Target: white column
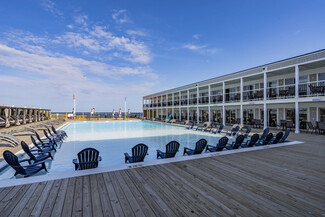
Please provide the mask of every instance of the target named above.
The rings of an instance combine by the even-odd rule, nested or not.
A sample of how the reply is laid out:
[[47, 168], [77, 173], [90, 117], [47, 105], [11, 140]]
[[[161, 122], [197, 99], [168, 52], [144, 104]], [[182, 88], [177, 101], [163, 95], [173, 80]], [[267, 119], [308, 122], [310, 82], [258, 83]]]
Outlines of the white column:
[[300, 129], [299, 116], [299, 103], [297, 102], [295, 102], [295, 133], [300, 133]]
[[211, 85], [208, 85], [208, 98], [209, 96], [208, 101], [210, 106], [211, 101], [210, 97], [211, 99]]
[[189, 122], [189, 107], [187, 107], [187, 119]]
[[264, 100], [268, 99], [267, 98], [267, 75], [265, 71], [264, 73]]
[[264, 104], [264, 129], [268, 128], [267, 127], [267, 107], [265, 102]]
[[280, 113], [279, 110], [281, 109], [277, 108], [276, 122], [277, 126], [281, 125], [280, 124], [280, 120], [279, 113]]
[[243, 106], [241, 103], [240, 108], [240, 115], [241, 121], [240, 119], [240, 124], [243, 125]]
[[221, 82], [223, 83], [223, 93], [222, 91], [223, 97], [223, 103], [225, 103], [225, 96], [226, 98], [225, 91], [225, 82]]
[[181, 107], [179, 107], [179, 119], [181, 122]]
[[174, 114], [174, 93], [172, 93], [172, 118], [175, 119]]
[[295, 97], [298, 98], [299, 96], [299, 67], [297, 64], [295, 67]]
[[225, 112], [225, 107], [223, 104], [222, 109], [222, 122], [225, 127], [225, 119], [226, 121]]
[[211, 108], [212, 107], [208, 106], [208, 121], [211, 122]]
[[163, 109], [161, 107], [161, 120], [163, 117]]
[[189, 88], [187, 91], [187, 106], [189, 106]]
[[197, 123], [199, 123], [199, 107], [197, 105]]
[[240, 101], [243, 102], [243, 78], [240, 78]]
[[316, 121], [319, 121], [320, 120], [319, 111], [319, 107], [316, 107]]
[[307, 121], [310, 122], [311, 121], [310, 118], [310, 107], [307, 107]]
[[199, 103], [199, 87], [197, 87], [197, 106]]

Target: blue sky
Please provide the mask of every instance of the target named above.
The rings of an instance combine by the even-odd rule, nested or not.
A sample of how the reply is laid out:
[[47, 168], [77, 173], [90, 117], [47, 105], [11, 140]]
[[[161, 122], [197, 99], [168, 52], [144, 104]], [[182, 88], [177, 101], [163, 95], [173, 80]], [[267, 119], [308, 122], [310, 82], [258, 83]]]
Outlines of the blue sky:
[[5, 0], [0, 2], [0, 79], [1, 83], [0, 104], [49, 108], [53, 111], [71, 111], [73, 105], [72, 98], [74, 92], [77, 97], [77, 111], [89, 111], [93, 106], [98, 111], [110, 111], [124, 108], [124, 97], [127, 96], [127, 108], [133, 111], [142, 111], [142, 96], [155, 92], [230, 73], [286, 58], [325, 48], [325, 12], [325, 0], [302, 1], [284, 0], [262, 1], [254, 0], [238, 1], [168, 1], [126, 0], [115, 1], [99, 0], [93, 1], [79, 0], [65, 1], [43, 0]]

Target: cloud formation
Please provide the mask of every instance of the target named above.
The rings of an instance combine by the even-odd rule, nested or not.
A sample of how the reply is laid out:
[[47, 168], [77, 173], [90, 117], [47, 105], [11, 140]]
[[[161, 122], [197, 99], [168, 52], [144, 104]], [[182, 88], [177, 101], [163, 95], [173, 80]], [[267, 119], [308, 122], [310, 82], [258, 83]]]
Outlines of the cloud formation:
[[218, 52], [219, 51], [221, 50], [214, 48], [207, 47], [209, 46], [207, 45], [201, 45], [189, 44], [185, 44], [181, 47], [188, 50], [193, 51], [202, 55], [212, 55]]
[[119, 10], [112, 14], [112, 18], [114, 19], [117, 24], [122, 24], [128, 22], [129, 20], [127, 16], [127, 11], [124, 9], [120, 9], [122, 10]]
[[56, 7], [56, 5], [53, 1], [49, 0], [43, 0], [41, 4], [45, 10], [50, 12], [51, 13], [56, 16], [63, 16], [63, 12], [59, 11]]

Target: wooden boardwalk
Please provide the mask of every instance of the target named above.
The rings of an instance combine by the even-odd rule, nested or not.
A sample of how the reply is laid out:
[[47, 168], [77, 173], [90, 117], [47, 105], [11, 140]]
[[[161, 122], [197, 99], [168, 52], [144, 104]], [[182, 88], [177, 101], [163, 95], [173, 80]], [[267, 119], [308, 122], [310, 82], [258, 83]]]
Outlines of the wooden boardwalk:
[[289, 138], [293, 139], [311, 141], [303, 144], [229, 155], [220, 156], [175, 163], [140, 168], [45, 182], [5, 188], [0, 188], [0, 216], [126, 216], [251, 216], [325, 216], [325, 136], [314, 136], [303, 134]]

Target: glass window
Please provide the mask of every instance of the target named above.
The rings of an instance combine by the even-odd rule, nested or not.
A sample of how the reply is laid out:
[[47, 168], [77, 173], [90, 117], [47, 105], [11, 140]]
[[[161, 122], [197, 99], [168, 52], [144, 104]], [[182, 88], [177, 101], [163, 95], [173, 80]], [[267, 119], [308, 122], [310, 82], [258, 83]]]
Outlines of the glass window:
[[253, 90], [253, 85], [248, 85], [243, 87], [244, 91], [251, 90]]
[[299, 83], [307, 83], [308, 81], [308, 76], [307, 75], [305, 76], [300, 76], [299, 79]]
[[289, 79], [285, 79], [285, 85], [290, 85], [295, 84], [295, 78], [287, 78]]
[[237, 91], [236, 90], [235, 88], [230, 88], [230, 92], [232, 93]]
[[260, 89], [264, 88], [264, 83], [260, 83]]
[[321, 81], [325, 80], [325, 73], [320, 73], [319, 76], [319, 81]]
[[320, 108], [319, 113], [320, 111], [319, 116], [320, 114], [320, 120], [321, 122], [325, 122], [325, 108]]

